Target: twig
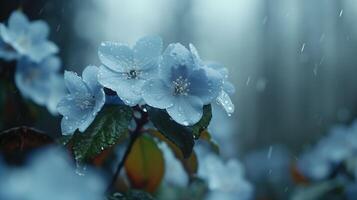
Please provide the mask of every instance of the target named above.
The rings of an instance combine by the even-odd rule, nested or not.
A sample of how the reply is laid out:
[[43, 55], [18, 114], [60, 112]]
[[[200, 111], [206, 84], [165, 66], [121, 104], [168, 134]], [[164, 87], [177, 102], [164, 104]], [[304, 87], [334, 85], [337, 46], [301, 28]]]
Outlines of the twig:
[[130, 133], [130, 142], [126, 150], [122, 159], [119, 163], [117, 168], [109, 185], [107, 189], [107, 192], [111, 192], [110, 191], [113, 187], [120, 174], [120, 172], [124, 165], [127, 158], [131, 151], [132, 147], [134, 144], [136, 140], [143, 132], [144, 126], [148, 121], [148, 113], [143, 111], [139, 106], [135, 106], [137, 107], [134, 107], [134, 111], [140, 112], [141, 116], [140, 118], [136, 118], [134, 117], [136, 123], [136, 127], [135, 130]]

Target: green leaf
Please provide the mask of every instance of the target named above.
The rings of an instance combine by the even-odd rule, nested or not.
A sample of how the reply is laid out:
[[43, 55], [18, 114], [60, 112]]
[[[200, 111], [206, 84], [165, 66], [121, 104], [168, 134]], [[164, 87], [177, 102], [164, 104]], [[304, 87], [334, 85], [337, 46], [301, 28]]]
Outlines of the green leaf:
[[196, 139], [200, 138], [200, 135], [202, 131], [206, 130], [212, 118], [212, 109], [211, 105], [205, 105], [203, 109], [203, 115], [200, 121], [191, 127], [193, 134], [194, 138]]
[[135, 190], [130, 190], [130, 191], [124, 194], [119, 193], [115, 193], [108, 197], [108, 200], [155, 200], [150, 194], [143, 191]]
[[212, 116], [212, 112], [211, 105], [206, 105], [203, 109], [203, 116], [199, 122], [192, 126], [184, 126], [177, 123], [173, 120], [171, 118], [165, 110], [158, 109], [154, 108], [149, 108], [148, 110], [150, 118], [154, 125], [158, 130], [160, 132], [171, 141], [180, 148], [185, 158], [187, 158], [191, 155], [194, 144], [194, 139], [198, 139], [200, 137], [200, 133], [205, 130], [208, 126], [211, 120]]
[[103, 151], [111, 147], [120, 141], [128, 136], [128, 126], [130, 121], [132, 117], [132, 111], [130, 107], [126, 106], [108, 106], [103, 109], [96, 118], [94, 122], [90, 126], [84, 133], [80, 133], [76, 132], [73, 137], [71, 141], [75, 157], [78, 162], [84, 162], [94, 157]]
[[143, 135], [136, 139], [136, 140], [132, 147], [130, 152], [125, 162], [125, 170], [128, 176], [130, 182], [133, 187], [137, 189], [142, 189], [148, 192], [154, 192], [160, 184], [163, 177], [165, 169], [163, 154], [152, 137], [150, 137], [147, 135]]
[[192, 130], [190, 127], [186, 127], [179, 124], [172, 120], [166, 111], [164, 110], [153, 108], [149, 108], [148, 111], [150, 120], [151, 120], [154, 125], [158, 130], [160, 132], [167, 138], [180, 148], [182, 152], [184, 157], [187, 158], [191, 155], [194, 144], [194, 140]]

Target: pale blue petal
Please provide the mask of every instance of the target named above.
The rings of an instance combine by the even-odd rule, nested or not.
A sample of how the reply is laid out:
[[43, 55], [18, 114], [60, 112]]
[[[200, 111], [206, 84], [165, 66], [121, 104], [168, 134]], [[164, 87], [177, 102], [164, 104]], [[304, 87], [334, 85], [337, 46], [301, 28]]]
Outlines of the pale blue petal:
[[217, 98], [217, 102], [220, 106], [224, 107], [223, 108], [229, 116], [234, 113], [235, 107], [231, 100], [229, 96], [226, 92], [222, 90], [220, 93], [220, 94]]
[[0, 36], [3, 41], [8, 44], [9, 43], [11, 42], [12, 38], [7, 27], [4, 24], [0, 23]]
[[87, 114], [91, 112], [91, 108], [81, 109], [80, 106], [80, 102], [78, 102], [78, 99], [72, 95], [66, 95], [65, 97], [61, 99], [57, 106], [57, 111], [66, 118], [70, 118], [75, 119], [78, 121], [86, 118]]
[[39, 62], [48, 56], [49, 56], [58, 52], [59, 50], [57, 46], [57, 45], [52, 42], [48, 41], [42, 41], [31, 45], [27, 50], [29, 52], [26, 52], [31, 59], [36, 62]]
[[95, 115], [94, 113], [97, 113], [101, 110], [104, 105], [106, 101], [106, 98], [105, 93], [103, 88], [100, 88], [95, 94], [95, 104], [93, 109], [93, 114], [91, 115]]
[[129, 67], [130, 69], [133, 65], [134, 59], [133, 51], [126, 45], [118, 43], [112, 42], [102, 42], [98, 50], [98, 52], [99, 58], [103, 64], [112, 70], [119, 72], [126, 72]]
[[61, 121], [61, 129], [62, 135], [72, 135], [74, 133], [77, 128], [76, 123], [73, 119], [63, 117]]
[[160, 77], [166, 81], [167, 83], [171, 82], [174, 78], [173, 76], [177, 76], [175, 72], [171, 71], [176, 68], [188, 70], [192, 70], [193, 66], [193, 62], [191, 54], [184, 46], [178, 43], [174, 44], [170, 44], [166, 49], [163, 55], [163, 56], [160, 67]]
[[42, 69], [42, 65], [31, 62], [27, 58], [22, 58], [17, 64], [15, 75], [15, 82], [17, 87], [21, 93], [25, 98], [29, 98], [39, 105], [44, 105], [48, 98], [48, 94], [50, 90], [51, 84], [49, 80], [52, 73]]
[[82, 76], [83, 80], [91, 90], [92, 93], [96, 93], [101, 87], [98, 82], [98, 75], [99, 69], [95, 66], [87, 66], [82, 73]]
[[126, 74], [118, 73], [111, 70], [106, 67], [102, 66], [101, 65], [99, 71], [98, 75], [98, 79], [99, 83], [108, 88], [116, 92], [117, 92], [118, 96], [128, 105], [132, 106], [138, 104], [142, 99], [141, 95], [142, 91], [142, 88], [145, 83], [145, 81], [144, 80], [136, 79], [128, 79]]
[[193, 44], [190, 43], [189, 46], [190, 50], [192, 54], [193, 60], [195, 64], [195, 66], [201, 66], [203, 64], [201, 59], [196, 48]]
[[224, 66], [220, 64], [215, 62], [206, 62], [206, 66], [217, 71], [225, 78], [227, 78], [229, 73], [227, 68], [223, 67]]
[[58, 114], [57, 107], [58, 104], [61, 99], [65, 96], [66, 92], [67, 91], [65, 87], [64, 78], [62, 75], [56, 75], [58, 74], [51, 76], [51, 89], [48, 100], [47, 101], [47, 108], [52, 115], [56, 115]]
[[32, 40], [34, 42], [44, 40], [46, 40], [49, 34], [49, 28], [48, 24], [41, 20], [37, 20], [37, 21], [32, 22], [29, 27], [29, 36]]
[[14, 11], [10, 16], [8, 23], [9, 29], [14, 32], [16, 32], [18, 33], [27, 31], [27, 29], [29, 25], [29, 21], [28, 19], [22, 12], [18, 11]]
[[230, 82], [226, 80], [224, 80], [223, 83], [223, 90], [229, 94], [233, 94], [235, 93], [235, 89], [234, 85]]
[[190, 75], [189, 79], [190, 85], [190, 94], [199, 97], [202, 101], [204, 105], [211, 103], [213, 100], [217, 98], [221, 90], [222, 86], [222, 78], [220, 74], [213, 70], [200, 68], [202, 69], [194, 70]]
[[185, 126], [192, 125], [193, 125], [199, 121], [202, 117], [203, 113], [203, 105], [202, 101], [198, 97], [190, 96], [177, 96], [175, 99], [174, 105], [173, 106], [166, 109], [171, 118], [177, 122], [178, 123]]
[[94, 120], [97, 113], [92, 113], [94, 114], [88, 115], [87, 116], [84, 120], [80, 121], [80, 126], [79, 124], [78, 129], [80, 132], [84, 132], [91, 124]]
[[160, 37], [156, 36], [147, 36], [149, 37], [140, 38], [142, 39], [138, 40], [133, 48], [134, 54], [135, 63], [141, 70], [151, 68], [157, 68], [159, 63], [159, 59], [162, 51], [163, 45], [162, 39]]
[[55, 56], [51, 56], [46, 58], [41, 62], [41, 68], [42, 66], [43, 70], [51, 72], [58, 72], [61, 68], [61, 61], [59, 57]]
[[150, 80], [148, 83], [147, 82], [143, 88], [143, 94], [142, 96], [146, 103], [150, 106], [161, 109], [165, 109], [169, 107], [173, 106], [174, 99], [171, 88], [165, 84], [162, 80], [158, 79], [152, 79], [154, 80]]
[[87, 87], [83, 81], [76, 73], [69, 71], [65, 71], [64, 73], [64, 77], [66, 86], [70, 93], [75, 94], [89, 94], [88, 88]]
[[19, 54], [1, 39], [1, 35], [0, 37], [0, 58], [5, 59], [3, 60], [9, 61], [14, 60], [19, 58]]

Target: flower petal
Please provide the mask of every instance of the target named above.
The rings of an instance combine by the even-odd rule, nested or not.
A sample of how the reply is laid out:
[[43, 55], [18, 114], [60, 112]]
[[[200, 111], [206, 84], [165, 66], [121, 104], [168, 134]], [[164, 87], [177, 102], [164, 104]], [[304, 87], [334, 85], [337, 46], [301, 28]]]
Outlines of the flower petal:
[[67, 88], [71, 94], [75, 94], [77, 95], [84, 94], [88, 94], [89, 92], [87, 87], [81, 78], [76, 73], [69, 71], [65, 71], [64, 74], [65, 83]]
[[177, 76], [176, 72], [173, 72], [173, 69], [177, 68], [182, 69], [184, 69], [188, 71], [192, 70], [193, 62], [191, 54], [184, 46], [179, 43], [175, 43], [177, 44], [170, 44], [165, 51], [161, 62], [159, 70], [160, 72], [160, 77], [166, 81], [167, 83], [171, 82], [175, 77], [173, 76]]
[[52, 115], [56, 115], [58, 114], [57, 107], [58, 104], [61, 99], [65, 96], [66, 92], [65, 84], [63, 75], [58, 75], [56, 74], [52, 76], [50, 81], [51, 83], [51, 89], [47, 103], [47, 108]]
[[63, 117], [61, 121], [61, 129], [62, 135], [72, 135], [78, 127], [76, 126], [76, 122], [71, 119]]
[[174, 97], [172, 95], [171, 88], [166, 85], [162, 80], [158, 79], [153, 79], [148, 82], [143, 88], [143, 98], [147, 104], [153, 107], [161, 109], [165, 109], [169, 107], [173, 106]]
[[133, 48], [134, 53], [134, 57], [136, 64], [140, 69], [157, 68], [159, 63], [159, 59], [162, 51], [163, 45], [162, 39], [160, 37], [156, 36], [147, 36], [149, 37], [140, 38], [142, 39], [138, 40]]
[[95, 104], [94, 106], [92, 115], [94, 115], [95, 117], [96, 113], [97, 113], [101, 110], [104, 105], [106, 101], [106, 98], [105, 93], [103, 88], [100, 88], [95, 94]]
[[29, 98], [39, 105], [44, 105], [48, 98], [48, 94], [50, 91], [50, 77], [52, 74], [47, 71], [41, 69], [41, 65], [31, 62], [28, 58], [24, 58], [19, 60], [16, 67], [15, 80], [16, 85], [19, 90], [24, 97]]
[[196, 66], [199, 66], [203, 64], [201, 59], [196, 48], [193, 44], [190, 43], [189, 45], [190, 51], [192, 54], [193, 60]]
[[234, 113], [235, 107], [231, 100], [229, 96], [226, 92], [222, 90], [220, 93], [220, 94], [217, 98], [217, 103], [223, 107], [226, 112], [229, 116]]
[[12, 38], [10, 35], [8, 28], [4, 25], [5, 24], [0, 23], [0, 34], [1, 38], [5, 43], [9, 44], [11, 42]]
[[203, 113], [203, 105], [202, 101], [198, 98], [193, 96], [179, 96], [175, 98], [175, 101], [173, 106], [166, 109], [168, 113], [176, 122], [185, 126], [192, 125], [193, 125], [199, 121], [202, 117]]
[[145, 84], [145, 80], [135, 79], [128, 79], [125, 74], [116, 72], [104, 66], [100, 66], [99, 68], [98, 79], [99, 83], [108, 88], [116, 92], [117, 92], [118, 96], [128, 105], [132, 106], [138, 104], [142, 98], [141, 95], [142, 90], [142, 86]]
[[129, 68], [133, 66], [133, 59], [134, 61], [133, 51], [126, 45], [118, 43], [112, 42], [102, 42], [98, 50], [99, 59], [100, 59], [103, 64], [112, 70], [119, 72], [124, 72]]
[[59, 50], [57, 46], [57, 45], [52, 42], [48, 41], [42, 41], [31, 45], [27, 50], [28, 56], [33, 60], [36, 62], [40, 62], [41, 61], [48, 56], [57, 53]]
[[46, 58], [40, 63], [40, 64], [44, 71], [53, 72], [58, 72], [61, 68], [61, 59], [60, 61], [59, 57], [55, 56], [50, 56]]
[[29, 27], [29, 36], [34, 42], [44, 40], [48, 37], [49, 33], [49, 26], [45, 22], [41, 20], [37, 20], [37, 21], [32, 22]]
[[14, 60], [19, 58], [19, 56], [17, 52], [15, 52], [15, 50], [11, 48], [9, 48], [8, 44], [6, 44], [2, 39], [0, 34], [0, 58], [5, 59], [3, 60], [9, 61]]
[[81, 109], [78, 104], [76, 97], [72, 95], [66, 95], [65, 97], [61, 99], [57, 106], [57, 111], [66, 118], [70, 118], [78, 120], [80, 120], [84, 119], [86, 115], [90, 112], [91, 109], [87, 108], [88, 109]]
[[82, 74], [82, 78], [83, 80], [91, 90], [92, 93], [96, 93], [101, 87], [98, 82], [98, 75], [99, 69], [95, 66], [88, 66], [83, 70]]
[[29, 24], [29, 20], [28, 19], [22, 12], [18, 11], [14, 11], [10, 16], [8, 23], [8, 26], [11, 31], [19, 33], [21, 32], [25, 32], [27, 29]]
[[190, 75], [189, 79], [190, 85], [190, 94], [198, 97], [202, 100], [204, 105], [211, 103], [214, 99], [216, 99], [222, 89], [222, 78], [220, 74], [213, 70], [208, 68], [205, 69], [201, 68], [202, 69], [194, 70]]
[[88, 115], [87, 116], [84, 120], [80, 121], [80, 123], [78, 127], [78, 129], [80, 132], [84, 132], [91, 124], [94, 120], [96, 116], [97, 113], [93, 113]]

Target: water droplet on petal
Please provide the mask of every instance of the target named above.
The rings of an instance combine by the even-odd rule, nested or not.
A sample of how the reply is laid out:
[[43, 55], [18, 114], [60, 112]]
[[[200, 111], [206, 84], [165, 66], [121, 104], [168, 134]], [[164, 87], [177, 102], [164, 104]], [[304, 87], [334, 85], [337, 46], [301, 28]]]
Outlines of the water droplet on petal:
[[217, 98], [217, 103], [222, 106], [225, 110], [228, 116], [231, 116], [235, 109], [235, 107], [230, 98], [228, 94], [222, 90], [220, 94]]

